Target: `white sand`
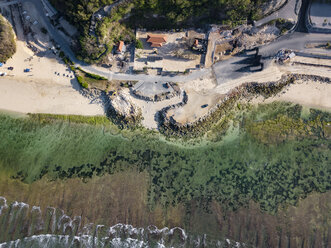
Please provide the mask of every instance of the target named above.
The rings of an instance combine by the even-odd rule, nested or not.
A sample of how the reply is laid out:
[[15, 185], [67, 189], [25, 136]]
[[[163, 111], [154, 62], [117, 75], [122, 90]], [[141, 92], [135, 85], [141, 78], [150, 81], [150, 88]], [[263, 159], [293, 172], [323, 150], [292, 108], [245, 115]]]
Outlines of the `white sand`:
[[[168, 113], [168, 117], [172, 116], [176, 121], [183, 124], [187, 123], [191, 123], [197, 121], [201, 117], [207, 115], [210, 109], [216, 105], [221, 99], [223, 95], [217, 94], [213, 94], [212, 92], [208, 92], [208, 94], [204, 94], [200, 92], [199, 93], [191, 89], [186, 92], [188, 96], [188, 102], [182, 107], [171, 109]], [[206, 104], [208, 106], [201, 107]]]
[[[217, 85], [214, 75], [210, 74], [197, 79], [183, 83], [179, 84], [181, 88], [186, 91], [188, 98], [188, 102], [182, 107], [170, 110], [168, 113], [168, 116], [172, 116], [176, 121], [182, 123], [182, 124], [195, 121], [201, 117], [207, 114], [210, 109], [221, 99], [222, 95], [214, 91]], [[203, 105], [207, 105], [206, 107], [202, 108]]]
[[274, 101], [284, 101], [296, 103], [309, 107], [319, 108], [322, 109], [331, 110], [331, 86], [330, 84], [315, 82], [309, 81], [311, 82], [299, 82], [290, 86], [284, 91], [273, 97], [269, 98], [264, 101], [266, 103], [270, 103]]
[[[27, 48], [24, 42], [17, 40], [17, 52], [0, 70], [9, 73], [4, 77], [0, 77], [0, 109], [25, 113], [42, 113], [65, 114], [90, 115], [104, 115], [103, 107], [91, 102], [79, 92], [79, 86], [73, 75], [64, 63], [59, 60], [51, 51], [47, 52], [45, 57], [34, 56], [31, 50]], [[26, 73], [22, 72], [26, 68], [31, 68], [31, 73]], [[15, 67], [13, 71], [6, 70], [11, 66]], [[55, 72], [60, 73], [60, 75], [56, 75]]]
[[141, 109], [143, 118], [142, 123], [143, 126], [150, 129], [157, 129], [158, 125], [158, 124], [155, 119], [155, 117], [156, 113], [164, 108], [173, 104], [176, 104], [182, 101], [182, 97], [181, 96], [177, 96], [163, 101], [155, 102], [147, 101], [132, 97], [132, 102]]
[[0, 109], [2, 109], [25, 113], [41, 113], [64, 114], [89, 115], [103, 115], [104, 113], [103, 107], [99, 105], [90, 103], [88, 99], [83, 96], [70, 85], [65, 86], [56, 84], [50, 85], [42, 83], [18, 81], [9, 79], [0, 79]]
[[180, 87], [186, 90], [193, 90], [198, 91], [207, 92], [215, 88], [216, 86], [216, 80], [214, 76], [214, 75], [209, 74], [207, 75], [206, 75], [197, 79], [183, 83], [180, 84]]

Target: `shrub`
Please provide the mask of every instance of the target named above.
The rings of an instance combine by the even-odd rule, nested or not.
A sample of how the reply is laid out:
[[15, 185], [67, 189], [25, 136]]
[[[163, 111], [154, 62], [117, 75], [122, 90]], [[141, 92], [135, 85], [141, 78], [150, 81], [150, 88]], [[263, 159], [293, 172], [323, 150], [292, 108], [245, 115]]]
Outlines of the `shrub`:
[[84, 73], [85, 75], [86, 76], [93, 79], [100, 80], [108, 80], [108, 79], [102, 76], [100, 76], [96, 74], [91, 73], [84, 71], [81, 67], [77, 67], [76, 69]]
[[48, 32], [46, 28], [42, 27], [40, 28], [42, 29], [40, 29], [42, 33], [47, 34]]
[[16, 51], [16, 45], [14, 37], [14, 33], [11, 26], [7, 23], [5, 19], [0, 15], [0, 62], [6, 62]]
[[77, 80], [80, 85], [84, 88], [88, 88], [88, 83], [84, 81], [83, 77], [81, 76], [77, 76]]
[[281, 31], [282, 36], [284, 34], [288, 31], [286, 28], [282, 28]]
[[86, 72], [85, 72], [87, 77], [88, 77], [98, 80], [106, 80], [108, 79], [102, 76], [99, 76], [99, 75]]
[[136, 39], [135, 46], [137, 49], [143, 49], [143, 45], [141, 41], [142, 40]]
[[63, 59], [65, 56], [64, 52], [62, 51], [60, 51], [59, 56], [59, 57]]

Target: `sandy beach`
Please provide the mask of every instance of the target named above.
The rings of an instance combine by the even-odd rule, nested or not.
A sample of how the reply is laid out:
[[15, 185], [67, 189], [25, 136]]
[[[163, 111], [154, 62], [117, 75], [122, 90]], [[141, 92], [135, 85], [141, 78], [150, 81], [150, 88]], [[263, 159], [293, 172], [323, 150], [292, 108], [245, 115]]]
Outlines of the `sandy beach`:
[[[76, 80], [60, 76], [49, 75], [49, 79], [46, 80], [47, 73], [41, 79], [34, 76], [20, 76], [4, 77], [0, 78], [0, 109], [24, 113], [40, 113], [63, 114], [90, 115], [103, 115], [104, 111], [103, 106], [92, 102], [81, 94], [79, 86]], [[300, 104], [309, 107], [331, 110], [331, 84], [308, 81], [310, 82], [298, 82], [290, 86], [284, 91], [273, 97], [263, 100], [262, 97], [252, 101], [255, 103], [269, 103], [275, 101], [287, 101]], [[154, 114], [155, 110], [145, 104], [140, 100], [135, 103], [142, 107], [145, 119], [144, 125], [150, 128], [155, 128]], [[222, 88], [219, 86], [213, 89], [212, 84], [208, 83], [200, 90], [211, 91], [218, 95], [241, 83], [240, 80], [227, 89], [226, 84]], [[178, 101], [177, 99], [172, 99], [158, 104], [151, 105], [160, 105], [158, 109]], [[272, 73], [277, 80], [281, 73], [274, 74], [270, 71], [266, 71], [265, 76], [270, 79]], [[183, 87], [187, 90], [197, 85], [193, 82]], [[64, 68], [54, 68], [54, 70], [64, 70]], [[199, 86], [194, 88], [199, 89]], [[57, 66], [60, 65], [56, 62]]]
[[297, 83], [290, 86], [284, 91], [280, 93], [273, 97], [266, 99], [263, 103], [270, 103], [274, 101], [284, 101], [296, 103], [309, 107], [323, 109], [327, 110], [331, 110], [331, 86], [330, 84], [308, 81], [310, 82], [304, 82], [298, 81]]
[[41, 113], [64, 114], [87, 115], [103, 115], [104, 111], [102, 106], [92, 103], [70, 85], [50, 85], [34, 82], [27, 82], [1, 78], [0, 81], [0, 108], [2, 109], [24, 113]]
[[[50, 51], [44, 51], [44, 57], [36, 55], [27, 47], [25, 42], [17, 39], [17, 51], [12, 58], [8, 60], [1, 70], [7, 72], [7, 76], [0, 78], [0, 109], [24, 113], [40, 113], [63, 114], [90, 115], [103, 115], [104, 111], [103, 106], [91, 102], [80, 93], [80, 87], [73, 74], [65, 64], [60, 60]], [[15, 68], [12, 71], [6, 69], [11, 66]], [[27, 68], [31, 69], [28, 73], [23, 70]]]
[[[103, 106], [92, 102], [80, 93], [80, 87], [72, 72], [62, 61], [49, 50], [44, 49], [41, 56], [36, 55], [27, 47], [25, 42], [17, 39], [17, 51], [12, 58], [8, 60], [6, 64], [0, 69], [8, 74], [4, 77], [0, 77], [0, 109], [24, 113], [40, 113], [63, 114], [88, 115], [103, 115], [104, 111]], [[31, 69], [28, 73], [23, 70], [27, 68]], [[14, 69], [10, 71], [7, 68], [12, 66]]]
[[[81, 89], [72, 71], [65, 65], [61, 59], [50, 50], [53, 45], [48, 34], [44, 33], [39, 29], [44, 25], [40, 24], [30, 26], [33, 30], [33, 36], [28, 36], [24, 35], [22, 25], [16, 25], [16, 41], [17, 51], [0, 69], [1, 72], [6, 72], [8, 76], [0, 77], [0, 109], [5, 110], [23, 113], [40, 113], [63, 114], [88, 115], [103, 115], [104, 111], [103, 106], [92, 102], [81, 94]], [[38, 19], [38, 13], [32, 6], [24, 6], [29, 8], [29, 13], [32, 19]], [[14, 8], [13, 15], [16, 24], [20, 24], [18, 11]], [[24, 72], [25, 69], [30, 69], [30, 72]], [[10, 71], [8, 67], [14, 67]], [[31, 49], [32, 45], [35, 49]]]

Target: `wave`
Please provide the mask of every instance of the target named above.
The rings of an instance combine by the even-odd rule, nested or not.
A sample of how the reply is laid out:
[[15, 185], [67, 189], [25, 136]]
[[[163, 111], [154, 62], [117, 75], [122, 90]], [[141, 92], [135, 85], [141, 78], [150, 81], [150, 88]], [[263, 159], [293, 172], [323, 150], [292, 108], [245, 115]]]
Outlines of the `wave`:
[[29, 205], [25, 203], [16, 201], [8, 205], [7, 201], [4, 197], [0, 197], [0, 238], [0, 248], [51, 247], [57, 248], [66, 247], [79, 247], [86, 248], [99, 247], [126, 248], [124, 247], [137, 248], [151, 248], [184, 247], [220, 247], [245, 247], [247, 245], [227, 239], [218, 240], [209, 238], [206, 234], [191, 234], [179, 227], [170, 228], [166, 227], [160, 229], [153, 225], [150, 225], [144, 228], [121, 223], [108, 227], [104, 225], [96, 225], [92, 223], [81, 226], [81, 216], [77, 216], [72, 218], [65, 214], [63, 210], [51, 207], [48, 207], [43, 215], [42, 210], [37, 206], [32, 206], [31, 211]]

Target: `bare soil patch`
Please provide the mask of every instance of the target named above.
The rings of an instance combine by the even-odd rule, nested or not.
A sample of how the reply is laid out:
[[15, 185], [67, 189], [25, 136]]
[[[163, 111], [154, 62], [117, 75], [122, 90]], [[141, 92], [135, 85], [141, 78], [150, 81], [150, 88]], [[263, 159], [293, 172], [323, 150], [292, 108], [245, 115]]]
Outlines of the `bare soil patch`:
[[[165, 71], [174, 71], [183, 72], [188, 69], [195, 69], [200, 63], [201, 58], [201, 54], [198, 53], [191, 50], [191, 46], [193, 45], [194, 39], [192, 38], [194, 34], [189, 34], [192, 36], [187, 36], [185, 32], [167, 33], [162, 33], [167, 36], [167, 41], [162, 47], [154, 48], [147, 42], [147, 35], [151, 33], [149, 32], [138, 31], [136, 35], [137, 39], [141, 40], [143, 45], [143, 49], [136, 49], [134, 68], [137, 70], [141, 70], [145, 68], [161, 68]], [[151, 57], [157, 57], [162, 58], [157, 60], [152, 60]], [[201, 37], [201, 34], [197, 34], [196, 37]]]

